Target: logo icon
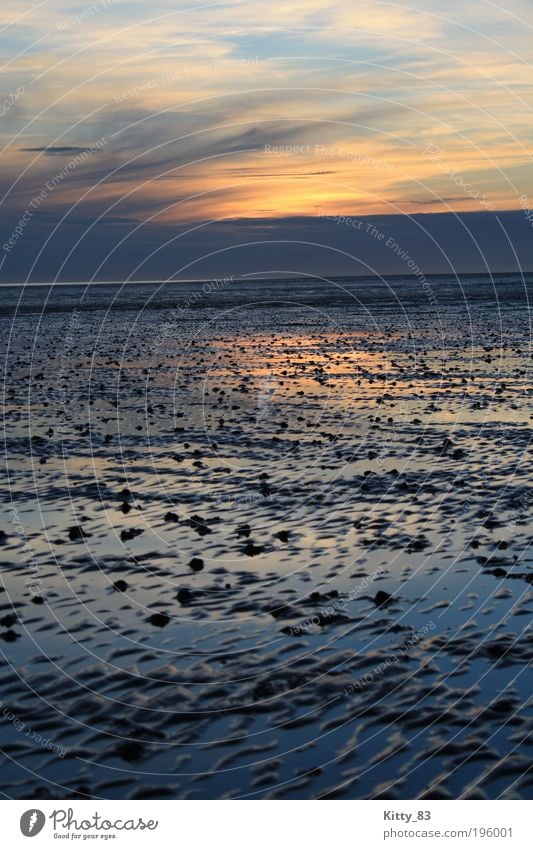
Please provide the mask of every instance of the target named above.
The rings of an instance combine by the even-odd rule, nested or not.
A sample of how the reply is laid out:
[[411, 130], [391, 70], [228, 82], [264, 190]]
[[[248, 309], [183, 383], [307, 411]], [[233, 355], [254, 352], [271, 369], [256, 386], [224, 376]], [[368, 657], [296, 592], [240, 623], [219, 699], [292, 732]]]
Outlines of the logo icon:
[[44, 813], [37, 809], [31, 809], [22, 814], [20, 821], [20, 828], [23, 835], [27, 837], [33, 837], [40, 833], [45, 824], [46, 818]]

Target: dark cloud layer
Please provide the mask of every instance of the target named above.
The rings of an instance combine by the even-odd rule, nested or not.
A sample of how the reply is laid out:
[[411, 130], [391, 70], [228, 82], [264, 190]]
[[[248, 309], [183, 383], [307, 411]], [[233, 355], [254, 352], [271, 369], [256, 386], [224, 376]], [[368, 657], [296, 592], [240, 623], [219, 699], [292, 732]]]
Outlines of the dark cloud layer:
[[[408, 260], [412, 259], [425, 274], [533, 271], [533, 231], [523, 212], [493, 212], [370, 216], [343, 221], [312, 217], [246, 219], [175, 226], [147, 224], [117, 215], [95, 224], [91, 217], [68, 218], [57, 227], [59, 219], [53, 216], [34, 216], [15, 246], [5, 257], [0, 273], [0, 283], [31, 282], [103, 280], [140, 280], [218, 276], [229, 274], [311, 274], [332, 275], [409, 274]], [[4, 233], [18, 222], [4, 222]]]

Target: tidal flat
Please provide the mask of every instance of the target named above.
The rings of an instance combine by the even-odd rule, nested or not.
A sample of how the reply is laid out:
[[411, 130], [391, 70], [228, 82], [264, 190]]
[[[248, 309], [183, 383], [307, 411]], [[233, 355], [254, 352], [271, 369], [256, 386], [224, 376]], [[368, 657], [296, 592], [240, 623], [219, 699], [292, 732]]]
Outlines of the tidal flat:
[[181, 799], [509, 799], [532, 798], [532, 585], [529, 463], [532, 415], [530, 299], [533, 277], [430, 277], [432, 298], [413, 278], [212, 282], [3, 288], [1, 305], [5, 458], [0, 531], [0, 725], [2, 792], [10, 798]]

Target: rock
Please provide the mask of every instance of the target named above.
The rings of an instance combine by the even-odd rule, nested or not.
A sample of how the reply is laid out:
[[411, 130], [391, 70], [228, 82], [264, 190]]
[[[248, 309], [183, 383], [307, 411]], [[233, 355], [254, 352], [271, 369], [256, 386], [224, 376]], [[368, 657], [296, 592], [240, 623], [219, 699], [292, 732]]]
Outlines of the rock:
[[115, 581], [113, 585], [114, 588], [121, 592], [124, 592], [128, 587], [128, 586], [127, 582], [121, 579]]
[[68, 535], [70, 541], [75, 541], [86, 538], [86, 537], [91, 535], [89, 535], [83, 530], [82, 526], [78, 525], [79, 526], [73, 526], [68, 529]]
[[0, 638], [6, 642], [14, 642], [20, 635], [16, 632], [10, 629], [0, 634]]
[[186, 523], [201, 536], [203, 536], [212, 532], [206, 521], [203, 517], [197, 515], [193, 515]]
[[125, 741], [118, 746], [115, 750], [116, 755], [129, 763], [136, 763], [141, 759], [143, 752], [143, 748], [141, 744], [135, 741]]
[[179, 516], [175, 513], [170, 511], [165, 514], [164, 520], [168, 522], [173, 522], [178, 523], [180, 520]]
[[491, 530], [496, 528], [500, 526], [500, 522], [495, 518], [493, 517], [489, 517], [483, 522], [483, 526], [488, 529]]
[[289, 636], [302, 636], [304, 633], [303, 629], [296, 628], [289, 626], [285, 626], [279, 630], [283, 633]]
[[500, 643], [494, 642], [487, 645], [485, 649], [485, 653], [493, 659], [497, 660], [502, 658], [506, 655], [509, 650], [509, 646], [504, 643]]
[[14, 614], [8, 614], [0, 619], [0, 626], [4, 627], [9, 628], [13, 625], [18, 621], [18, 617]]
[[454, 444], [450, 438], [446, 437], [443, 442], [439, 447], [438, 445], [437, 452], [440, 453], [444, 453], [454, 447]]
[[244, 549], [244, 553], [248, 556], [252, 557], [258, 555], [264, 551], [264, 546], [259, 546], [255, 545], [253, 541], [251, 540], [247, 542], [247, 543]]
[[202, 558], [195, 557], [190, 560], [189, 566], [193, 572], [199, 572], [203, 570], [204, 566], [204, 562]]

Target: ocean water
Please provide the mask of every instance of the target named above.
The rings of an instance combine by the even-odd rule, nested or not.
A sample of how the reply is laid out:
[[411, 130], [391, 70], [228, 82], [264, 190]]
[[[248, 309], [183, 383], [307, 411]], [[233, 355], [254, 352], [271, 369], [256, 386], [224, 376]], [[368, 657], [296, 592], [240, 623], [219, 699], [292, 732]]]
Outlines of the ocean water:
[[403, 308], [433, 308], [437, 313], [439, 306], [460, 306], [466, 309], [473, 305], [510, 306], [523, 306], [529, 303], [533, 282], [533, 273], [518, 274], [472, 275], [430, 275], [421, 279], [411, 276], [339, 278], [294, 278], [270, 280], [219, 278], [209, 281], [182, 281], [158, 283], [128, 283], [56, 284], [0, 287], [0, 314], [9, 316], [22, 313], [58, 312], [81, 308], [86, 311], [115, 310], [139, 313], [166, 309], [197, 312], [229, 309], [261, 304], [275, 303], [278, 309], [296, 308], [301, 305], [318, 309], [352, 308], [393, 309], [401, 312]]
[[2, 488], [0, 627], [0, 728], [3, 790], [13, 798], [531, 798], [531, 576], [530, 483], [532, 274], [460, 277], [216, 281], [11, 287], [0, 288], [5, 454]]

